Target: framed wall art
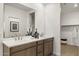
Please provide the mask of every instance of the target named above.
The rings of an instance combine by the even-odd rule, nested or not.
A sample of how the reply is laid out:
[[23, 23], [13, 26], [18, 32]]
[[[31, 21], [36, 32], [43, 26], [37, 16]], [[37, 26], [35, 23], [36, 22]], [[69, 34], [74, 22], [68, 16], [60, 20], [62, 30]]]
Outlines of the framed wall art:
[[14, 21], [10, 21], [10, 32], [19, 32], [19, 22]]

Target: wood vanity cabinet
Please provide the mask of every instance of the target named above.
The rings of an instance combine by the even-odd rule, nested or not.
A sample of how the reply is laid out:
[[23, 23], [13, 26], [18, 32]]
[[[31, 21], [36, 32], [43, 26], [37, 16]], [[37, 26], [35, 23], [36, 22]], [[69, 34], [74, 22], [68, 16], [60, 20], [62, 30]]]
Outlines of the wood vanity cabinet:
[[43, 47], [44, 49], [43, 44], [43, 40], [39, 41], [37, 43], [37, 56], [43, 56], [44, 55], [43, 52]]
[[52, 54], [53, 52], [53, 38], [48, 38], [50, 39], [46, 39], [34, 42], [24, 44], [12, 47], [7, 47], [4, 43], [3, 46], [3, 55], [6, 56], [47, 56]]
[[[3, 55], [7, 56], [5, 55], [14, 56], [36, 56], [36, 42], [32, 42], [32, 43], [25, 44], [13, 47], [9, 48], [7, 48], [4, 44], [3, 47]], [[6, 53], [7, 53], [7, 54], [6, 55]]]
[[53, 39], [46, 39], [48, 40], [44, 40], [44, 56], [52, 55], [53, 53]]

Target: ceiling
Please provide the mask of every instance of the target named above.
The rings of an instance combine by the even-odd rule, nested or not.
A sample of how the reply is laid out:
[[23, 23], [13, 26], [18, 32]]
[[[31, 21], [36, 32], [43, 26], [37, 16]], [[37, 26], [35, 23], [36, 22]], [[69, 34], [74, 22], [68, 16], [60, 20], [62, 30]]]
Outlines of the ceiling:
[[41, 3], [45, 6], [49, 4], [52, 4], [50, 3]]
[[[78, 3], [62, 3], [61, 6], [61, 12], [64, 13], [74, 12], [79, 11], [79, 5]], [[76, 7], [73, 5], [77, 4], [78, 6]]]
[[31, 11], [35, 9], [33, 9], [28, 7], [20, 4], [18, 3], [5, 3], [5, 5], [8, 5], [13, 6], [26, 11]]

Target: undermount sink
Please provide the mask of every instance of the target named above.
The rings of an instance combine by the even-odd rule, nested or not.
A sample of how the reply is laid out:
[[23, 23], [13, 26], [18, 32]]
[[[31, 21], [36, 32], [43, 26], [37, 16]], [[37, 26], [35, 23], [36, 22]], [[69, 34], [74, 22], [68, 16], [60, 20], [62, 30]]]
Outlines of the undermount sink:
[[30, 36], [24, 36], [20, 38], [23, 40], [30, 40], [35, 38], [31, 36]]
[[26, 41], [31, 40], [35, 38], [31, 36], [21, 36], [23, 37], [19, 36], [21, 37], [17, 37], [9, 38], [3, 38], [3, 41], [17, 41], [24, 40], [28, 40]]

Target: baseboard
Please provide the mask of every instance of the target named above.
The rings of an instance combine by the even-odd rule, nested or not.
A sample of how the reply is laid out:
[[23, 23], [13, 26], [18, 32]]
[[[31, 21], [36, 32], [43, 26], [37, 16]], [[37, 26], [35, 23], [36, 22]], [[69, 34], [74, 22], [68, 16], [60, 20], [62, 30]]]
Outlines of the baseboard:
[[53, 54], [53, 56], [58, 56], [55, 54]]
[[53, 56], [62, 56], [58, 53], [53, 53]]

